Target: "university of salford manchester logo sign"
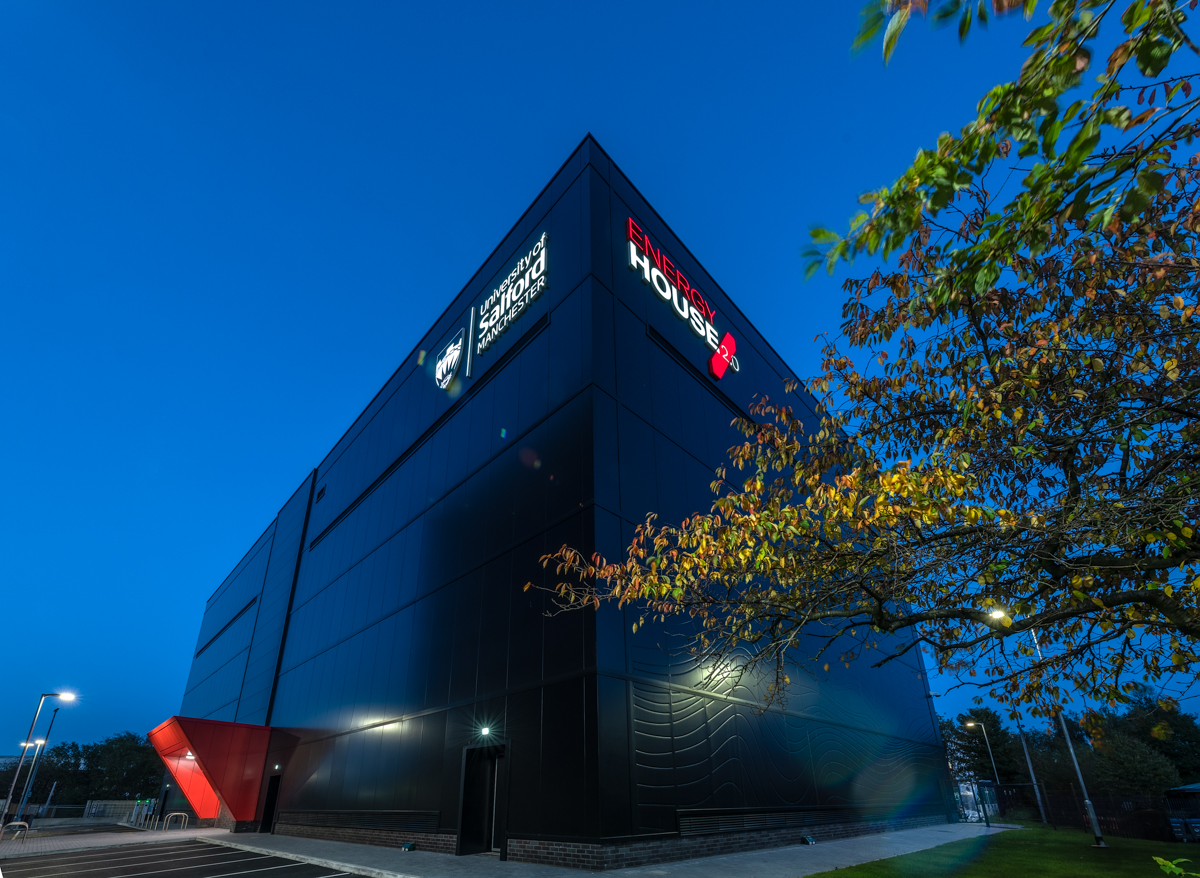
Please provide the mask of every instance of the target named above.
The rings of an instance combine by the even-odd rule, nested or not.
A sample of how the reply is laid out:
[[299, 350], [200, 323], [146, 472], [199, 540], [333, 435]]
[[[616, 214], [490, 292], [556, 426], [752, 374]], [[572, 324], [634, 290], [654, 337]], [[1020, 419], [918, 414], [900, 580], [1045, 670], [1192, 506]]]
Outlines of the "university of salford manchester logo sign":
[[437, 356], [435, 364], [435, 381], [438, 387], [443, 390], [449, 389], [457, 374], [463, 358], [464, 348], [464, 331], [460, 328], [456, 334]]
[[434, 364], [434, 378], [438, 387], [455, 397], [462, 392], [462, 383], [455, 380], [465, 360], [465, 377], [473, 378], [473, 360], [488, 351], [529, 309], [548, 287], [548, 234], [543, 232], [525, 256], [519, 258], [512, 269], [479, 307], [470, 308], [468, 327], [460, 330], [437, 355]]
[[478, 356], [485, 353], [526, 311], [529, 307], [548, 287], [547, 254], [548, 235], [543, 233], [525, 257], [521, 258], [509, 274], [484, 302], [479, 312], [478, 333], [475, 352]]

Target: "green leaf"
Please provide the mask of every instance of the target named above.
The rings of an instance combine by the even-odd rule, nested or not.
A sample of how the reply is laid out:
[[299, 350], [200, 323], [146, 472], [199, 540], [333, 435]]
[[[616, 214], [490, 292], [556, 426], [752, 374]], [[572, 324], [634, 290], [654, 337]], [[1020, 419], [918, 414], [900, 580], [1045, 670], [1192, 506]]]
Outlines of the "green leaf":
[[1145, 171], [1138, 175], [1138, 184], [1140, 189], [1149, 194], [1157, 193], [1162, 190], [1165, 180], [1164, 175], [1156, 171]]
[[883, 57], [885, 64], [889, 62], [891, 56], [894, 51], [898, 38], [903, 31], [910, 15], [910, 6], [904, 6], [892, 16], [888, 23], [883, 42]]
[[940, 5], [930, 18], [935, 25], [940, 25], [957, 15], [962, 5], [961, 0], [951, 0]]
[[1057, 23], [1053, 22], [1034, 29], [1028, 36], [1023, 44], [1029, 46], [1035, 45], [1043, 41], [1053, 33], [1058, 27]]
[[863, 19], [858, 33], [852, 43], [852, 51], [857, 51], [875, 38], [887, 18], [887, 10], [888, 0], [878, 0], [868, 4], [860, 13]]
[[1138, 216], [1143, 212], [1150, 202], [1151, 196], [1140, 189], [1134, 188], [1128, 192], [1122, 205], [1120, 211], [1120, 215], [1123, 220], [1127, 222]]
[[1160, 39], [1142, 42], [1136, 53], [1136, 63], [1139, 70], [1148, 77], [1156, 77], [1166, 66], [1173, 52], [1173, 48], [1170, 43]]
[[969, 32], [972, 20], [972, 13], [971, 9], [968, 5], [963, 11], [962, 15], [959, 21], [958, 31], [958, 35], [960, 42], [965, 40]]

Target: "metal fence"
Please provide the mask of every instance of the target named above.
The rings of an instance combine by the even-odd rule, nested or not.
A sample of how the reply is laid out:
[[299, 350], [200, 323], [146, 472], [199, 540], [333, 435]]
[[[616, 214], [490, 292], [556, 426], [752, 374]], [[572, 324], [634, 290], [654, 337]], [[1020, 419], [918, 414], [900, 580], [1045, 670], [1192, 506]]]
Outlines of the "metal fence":
[[[1200, 803], [1181, 798], [1112, 794], [1104, 792], [1090, 796], [1103, 835], [1109, 836], [1146, 839], [1168, 842], [1200, 842]], [[1047, 821], [1057, 828], [1068, 828], [1091, 832], [1091, 826], [1079, 790], [1073, 787], [1068, 790], [1048, 790], [1040, 784], [1036, 794], [1032, 784], [1003, 785], [998, 788], [1001, 814], [1035, 820], [1041, 819], [1037, 798], [1039, 792]]]
[[83, 816], [87, 818], [111, 818], [116, 822], [122, 822], [128, 820], [135, 808], [135, 800], [89, 800], [86, 804]]

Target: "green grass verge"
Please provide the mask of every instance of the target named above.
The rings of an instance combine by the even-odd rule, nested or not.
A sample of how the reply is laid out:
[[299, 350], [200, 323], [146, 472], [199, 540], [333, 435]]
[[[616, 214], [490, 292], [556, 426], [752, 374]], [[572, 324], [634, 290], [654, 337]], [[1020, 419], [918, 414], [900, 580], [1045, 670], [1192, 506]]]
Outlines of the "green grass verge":
[[1192, 852], [1197, 846], [1122, 838], [1106, 838], [1110, 850], [1091, 848], [1092, 835], [1071, 829], [1050, 830], [1039, 824], [1028, 824], [1026, 829], [950, 843], [932, 849], [814, 875], [809, 878], [991, 878], [1151, 878], [1164, 875], [1151, 857], [1155, 855], [1171, 860], [1188, 856], [1197, 862], [1187, 868], [1191, 871], [1200, 871], [1200, 851]]

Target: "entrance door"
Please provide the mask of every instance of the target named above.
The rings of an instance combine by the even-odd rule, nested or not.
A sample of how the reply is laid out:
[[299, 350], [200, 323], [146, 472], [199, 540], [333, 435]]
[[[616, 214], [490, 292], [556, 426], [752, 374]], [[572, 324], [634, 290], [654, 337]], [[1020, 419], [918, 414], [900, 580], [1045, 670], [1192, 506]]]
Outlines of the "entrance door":
[[462, 855], [487, 852], [493, 849], [498, 752], [491, 748], [473, 748], [465, 751], [458, 853]]
[[266, 798], [264, 804], [262, 819], [260, 825], [260, 833], [272, 833], [275, 812], [281, 779], [281, 775], [274, 775], [269, 778]]

